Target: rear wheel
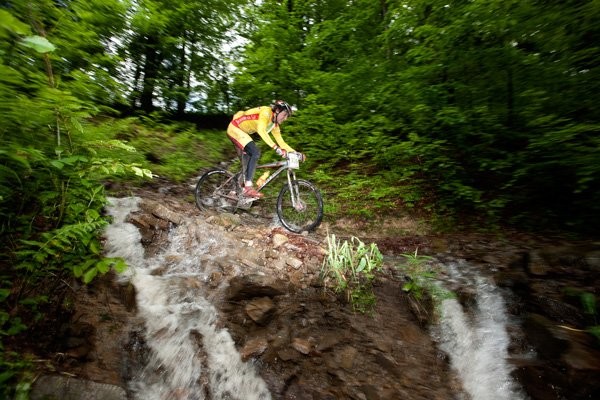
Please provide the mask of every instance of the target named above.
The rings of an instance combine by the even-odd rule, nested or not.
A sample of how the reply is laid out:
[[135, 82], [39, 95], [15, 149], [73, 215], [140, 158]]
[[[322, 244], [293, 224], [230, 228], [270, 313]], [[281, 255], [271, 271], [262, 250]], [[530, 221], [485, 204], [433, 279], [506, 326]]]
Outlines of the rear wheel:
[[305, 231], [311, 231], [318, 227], [322, 220], [323, 216], [323, 202], [322, 197], [319, 191], [311, 182], [304, 180], [297, 180], [292, 183], [292, 192], [288, 184], [284, 185], [279, 194], [277, 201], [277, 214], [281, 222], [285, 228], [293, 232], [299, 233]]
[[235, 176], [229, 172], [221, 169], [212, 169], [201, 176], [195, 188], [195, 199], [197, 207], [202, 210], [211, 209], [226, 209], [235, 208], [238, 200], [238, 188], [236, 184]]

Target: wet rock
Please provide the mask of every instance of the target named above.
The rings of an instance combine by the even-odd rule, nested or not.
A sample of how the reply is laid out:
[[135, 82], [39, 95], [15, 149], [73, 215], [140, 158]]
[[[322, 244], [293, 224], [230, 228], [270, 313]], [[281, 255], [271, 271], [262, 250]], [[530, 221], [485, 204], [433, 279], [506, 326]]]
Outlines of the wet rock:
[[177, 225], [181, 224], [184, 218], [181, 214], [175, 212], [158, 202], [151, 200], [146, 199], [142, 199], [139, 205], [140, 209], [141, 209], [155, 216], [160, 219], [164, 220], [169, 221]]
[[31, 400], [59, 399], [64, 400], [126, 400], [127, 396], [125, 390], [118, 386], [84, 380], [62, 376], [45, 375], [40, 377], [33, 383], [30, 395]]
[[255, 322], [260, 325], [265, 325], [269, 323], [273, 316], [275, 311], [275, 306], [271, 298], [267, 297], [263, 297], [261, 298], [257, 298], [252, 300], [246, 305], [245, 310], [246, 314]]
[[285, 399], [304, 400], [321, 400], [323, 397], [314, 397], [312, 388], [308, 386], [308, 384], [296, 379], [293, 379], [289, 385], [285, 393]]
[[395, 376], [399, 377], [401, 376], [400, 371], [395, 361], [382, 353], [377, 353], [375, 356], [376, 363], [384, 370]]
[[538, 252], [534, 251], [529, 254], [529, 259], [526, 265], [527, 271], [530, 275], [537, 276], [546, 276], [549, 271], [549, 266], [547, 263]]
[[214, 288], [218, 287], [221, 282], [223, 278], [223, 274], [221, 272], [215, 271], [210, 274], [209, 283], [210, 287], [214, 289]]
[[330, 333], [325, 335], [319, 340], [317, 345], [316, 346], [316, 350], [319, 352], [327, 351], [331, 349], [337, 344], [340, 342], [339, 334], [335, 333]]
[[339, 367], [349, 370], [353, 369], [354, 362], [358, 353], [357, 349], [351, 346], [347, 346], [341, 350], [337, 355], [339, 362]]
[[168, 229], [168, 222], [160, 219], [150, 214], [130, 214], [126, 221], [134, 225], [140, 229], [144, 230], [159, 229]]
[[291, 343], [291, 347], [293, 348], [300, 353], [306, 355], [308, 355], [311, 351], [313, 347], [312, 343], [308, 340], [300, 338], [294, 338]]
[[378, 392], [378, 388], [373, 385], [364, 385], [360, 387], [360, 388], [366, 399], [367, 400], [381, 400], [381, 398]]
[[225, 294], [226, 299], [232, 301], [236, 301], [258, 297], [274, 297], [285, 293], [285, 286], [284, 282], [271, 276], [253, 274], [251, 275], [237, 276], [232, 278], [230, 281], [230, 285]]
[[268, 347], [268, 341], [262, 337], [254, 338], [247, 341], [244, 345], [240, 351], [241, 356], [242, 360], [246, 361], [253, 357], [258, 357], [266, 351]]
[[540, 357], [547, 360], [558, 360], [562, 354], [567, 350], [567, 342], [554, 334], [555, 325], [550, 320], [539, 314], [528, 314], [523, 324], [525, 334], [530, 343], [534, 343], [539, 356]]
[[541, 365], [520, 366], [513, 374], [519, 383], [525, 390], [531, 399], [564, 399], [568, 398], [561, 388], [569, 383], [564, 373], [559, 372]]
[[583, 315], [579, 309], [565, 302], [548, 296], [547, 292], [542, 291], [531, 295], [529, 300], [531, 309], [535, 310], [540, 313], [541, 313], [555, 321], [562, 323], [578, 326], [583, 319]]
[[129, 282], [120, 284], [118, 282], [115, 287], [116, 295], [120, 302], [125, 308], [129, 312], [136, 312], [137, 309], [136, 294], [135, 286]]
[[568, 346], [567, 350], [563, 353], [562, 361], [571, 368], [578, 371], [587, 370], [598, 374], [600, 371], [600, 350], [597, 349], [594, 337], [587, 332], [562, 325], [554, 326], [553, 332], [555, 336], [567, 342]]
[[283, 361], [290, 361], [298, 359], [301, 355], [296, 351], [290, 348], [285, 348], [287, 349], [282, 349], [277, 352], [277, 356]]
[[215, 218], [214, 222], [218, 225], [227, 229], [232, 229], [237, 226], [241, 225], [241, 219], [238, 214], [227, 213], [218, 214]]

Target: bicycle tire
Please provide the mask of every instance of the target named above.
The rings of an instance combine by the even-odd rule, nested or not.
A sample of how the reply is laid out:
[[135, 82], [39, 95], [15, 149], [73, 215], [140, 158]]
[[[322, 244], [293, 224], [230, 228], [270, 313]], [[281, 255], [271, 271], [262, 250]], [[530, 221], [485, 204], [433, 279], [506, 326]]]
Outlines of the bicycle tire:
[[216, 168], [208, 171], [201, 176], [196, 185], [194, 193], [196, 205], [200, 210], [215, 209], [235, 209], [237, 204], [238, 188], [236, 184], [236, 180], [233, 174], [225, 170]]
[[302, 206], [302, 209], [295, 208], [292, 202], [289, 185], [287, 184], [282, 187], [277, 200], [277, 214], [280, 221], [285, 228], [293, 232], [298, 233], [305, 231], [311, 231], [317, 228], [321, 223], [323, 216], [323, 200], [320, 192], [311, 182], [304, 180], [297, 180], [292, 182], [292, 186], [298, 191]]

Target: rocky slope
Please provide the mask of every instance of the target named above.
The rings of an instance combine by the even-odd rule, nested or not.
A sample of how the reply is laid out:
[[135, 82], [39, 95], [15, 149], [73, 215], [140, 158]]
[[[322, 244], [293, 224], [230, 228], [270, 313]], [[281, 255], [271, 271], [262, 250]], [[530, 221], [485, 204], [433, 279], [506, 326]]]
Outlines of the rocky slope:
[[[355, 313], [345, 299], [323, 289], [319, 278], [327, 232], [343, 237], [358, 236], [365, 242], [374, 241], [391, 261], [394, 255], [415, 252], [443, 257], [461, 257], [486, 269], [493, 269], [499, 285], [511, 288], [516, 295], [510, 312], [522, 319], [524, 330], [513, 333], [515, 355], [531, 349], [536, 358], [512, 360], [517, 366], [514, 374], [532, 399], [587, 399], [600, 389], [600, 359], [597, 344], [583, 329], [597, 323], [595, 315], [583, 312], [580, 302], [581, 292], [597, 296], [600, 247], [592, 243], [576, 244], [515, 234], [502, 238], [468, 234], [440, 236], [424, 234], [393, 236], [384, 233], [389, 229], [369, 230], [359, 225], [331, 221], [310, 235], [294, 235], [273, 224], [271, 217], [258, 211], [235, 214], [200, 213], [194, 206], [187, 186], [162, 186], [136, 192], [143, 198], [139, 212], [130, 215], [129, 220], [140, 229], [146, 253], [150, 255], [160, 252], [168, 238], [168, 230], [187, 221], [192, 242], [195, 229], [215, 229], [239, 243], [239, 251], [215, 261], [210, 280], [186, 282], [201, 288], [220, 310], [222, 324], [231, 334], [243, 358], [256, 364], [274, 399], [447, 399], [461, 397], [461, 384], [449, 366], [449, 361], [434, 343], [420, 307], [401, 290], [404, 280], [392, 263], [387, 262], [375, 283], [376, 307], [372, 315]], [[62, 374], [123, 387], [132, 363], [141, 362], [145, 344], [140, 339], [143, 328], [136, 316], [135, 289], [106, 276], [87, 287], [78, 287], [76, 311], [60, 331], [55, 350], [49, 357], [57, 371]], [[389, 222], [395, 229], [414, 230], [416, 226], [408, 219]], [[458, 287], [459, 295], [467, 303], [470, 296]], [[174, 393], [172, 398], [193, 398], [184, 393]]]

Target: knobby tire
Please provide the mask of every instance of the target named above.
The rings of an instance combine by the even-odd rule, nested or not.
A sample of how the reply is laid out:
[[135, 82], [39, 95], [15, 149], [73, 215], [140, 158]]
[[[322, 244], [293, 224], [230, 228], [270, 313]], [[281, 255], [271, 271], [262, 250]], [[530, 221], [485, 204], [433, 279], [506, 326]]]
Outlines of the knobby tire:
[[304, 180], [297, 180], [292, 182], [292, 186], [298, 190], [303, 207], [303, 209], [297, 209], [293, 207], [289, 184], [285, 184], [280, 191], [277, 201], [277, 214], [283, 226], [287, 229], [293, 232], [300, 233], [304, 231], [312, 231], [320, 225], [323, 217], [323, 202], [322, 197], [319, 191], [311, 182]]
[[228, 209], [235, 208], [237, 201], [232, 198], [237, 197], [236, 179], [232, 179], [233, 175], [229, 172], [221, 169], [212, 169], [201, 176], [195, 188], [195, 197], [196, 205], [200, 210], [213, 209]]

